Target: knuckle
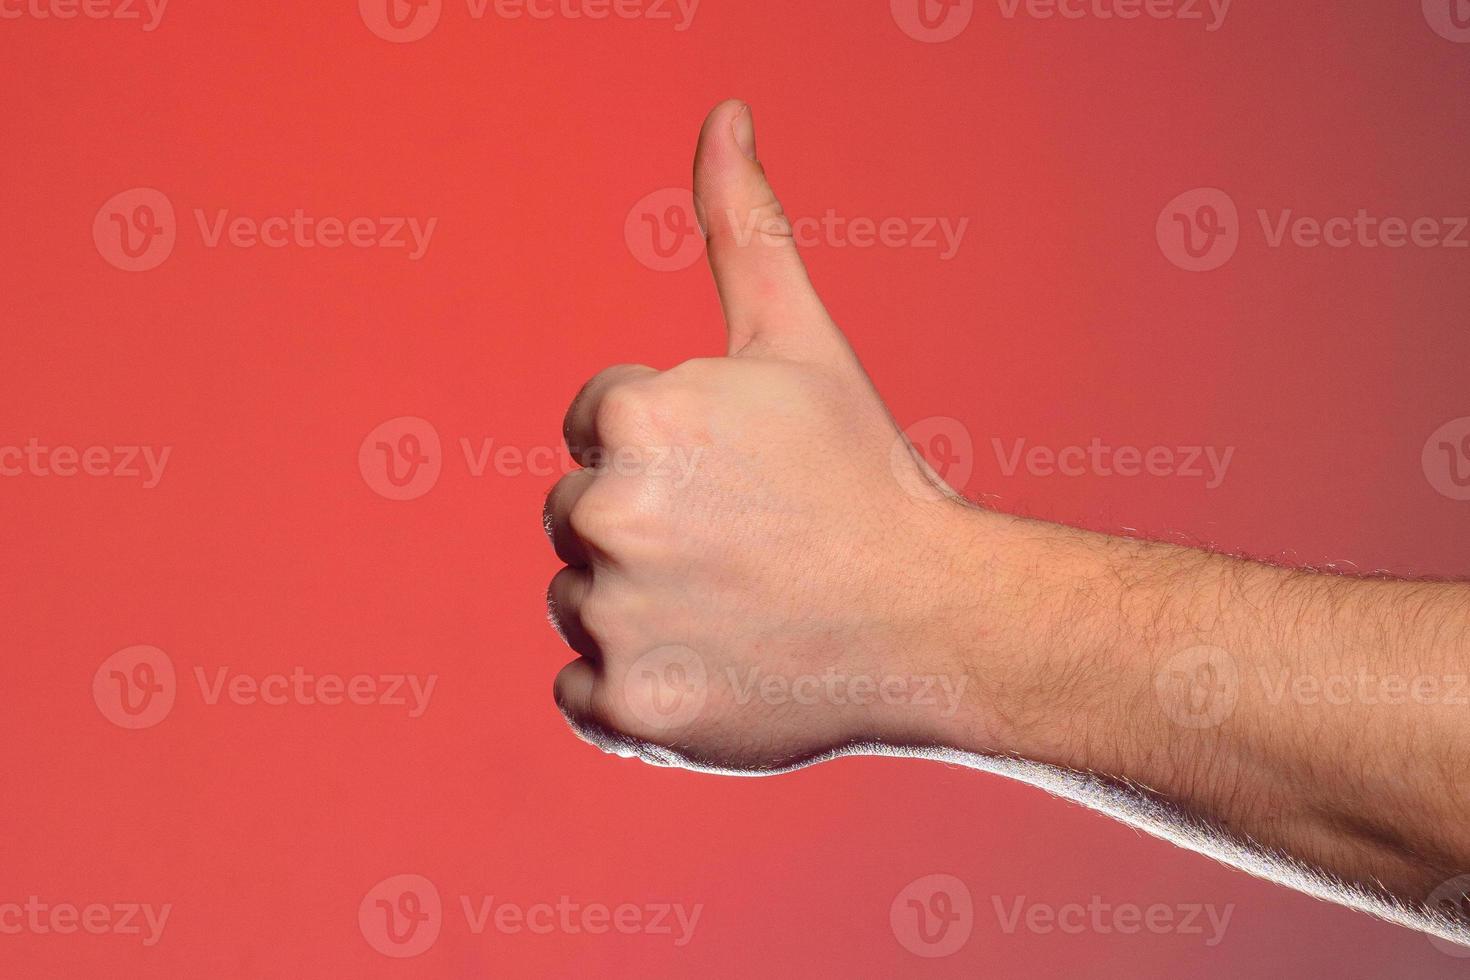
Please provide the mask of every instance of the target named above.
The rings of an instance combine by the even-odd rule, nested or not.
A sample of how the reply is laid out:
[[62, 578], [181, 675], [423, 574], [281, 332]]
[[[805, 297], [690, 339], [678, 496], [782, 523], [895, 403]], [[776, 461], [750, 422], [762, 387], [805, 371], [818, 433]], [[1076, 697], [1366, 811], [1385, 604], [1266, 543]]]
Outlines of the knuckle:
[[654, 427], [658, 409], [655, 396], [648, 386], [642, 384], [626, 383], [611, 387], [604, 395], [597, 406], [595, 420], [597, 431], [614, 442], [640, 438]]
[[546, 594], [547, 617], [565, 639], [565, 626], [569, 618], [578, 616], [585, 599], [577, 573], [572, 568], [564, 568], [553, 577], [548, 586]]
[[568, 722], [585, 737], [604, 723], [599, 719], [600, 683], [592, 666], [586, 660], [578, 660], [568, 664], [557, 673], [553, 685], [553, 695], [555, 702]]
[[586, 477], [583, 470], [574, 470], [560, 477], [547, 493], [543, 509], [543, 518], [549, 518], [557, 516], [566, 511], [568, 499], [573, 499]]
[[621, 562], [657, 561], [670, 545], [671, 525], [666, 509], [668, 494], [662, 490], [662, 481], [635, 476], [596, 483], [573, 504], [565, 519], [565, 525], [576, 539], [604, 557]]
[[[569, 442], [575, 437], [586, 438], [594, 434], [577, 429], [585, 429], [588, 421], [587, 408], [589, 401], [600, 391], [605, 390], [609, 393], [636, 378], [656, 374], [652, 368], [639, 364], [619, 364], [604, 369], [583, 384], [571, 401], [563, 419], [563, 435]], [[595, 427], [597, 419], [593, 418], [592, 423]]]
[[606, 656], [616, 656], [621, 644], [629, 629], [629, 618], [623, 608], [603, 590], [590, 593], [579, 608], [579, 620], [582, 628], [599, 646]]
[[665, 372], [664, 378], [677, 389], [684, 386], [695, 387], [708, 383], [712, 379], [718, 377], [720, 371], [728, 367], [728, 358], [704, 357], [696, 357], [684, 361]]
[[789, 243], [794, 239], [794, 229], [781, 204], [773, 195], [763, 200], [752, 209], [751, 215], [753, 226], [762, 237], [770, 241]]
[[582, 479], [580, 475], [583, 471], [576, 471], [561, 478], [547, 494], [542, 511], [542, 522], [543, 530], [559, 555], [566, 561], [569, 542], [567, 538], [568, 527], [567, 522], [569, 502], [575, 502], [575, 494]]
[[607, 503], [597, 495], [587, 492], [575, 503], [567, 514], [567, 526], [579, 539], [598, 546], [605, 546], [616, 541], [624, 523], [617, 508]]
[[560, 501], [565, 492], [565, 478], [561, 478], [549, 491], [544, 501], [541, 517], [544, 530], [548, 538], [554, 540], [558, 514], [561, 509]]
[[636, 688], [630, 690], [627, 685], [607, 685], [599, 704], [599, 710], [611, 728], [635, 738], [642, 739], [650, 738], [652, 733], [645, 732], [644, 717], [655, 709], [653, 701]]
[[575, 598], [574, 591], [579, 578], [578, 573], [570, 568], [562, 568], [552, 578], [548, 586], [547, 595], [548, 604], [557, 607], [565, 607], [573, 604]]
[[781, 203], [769, 187], [763, 187], [754, 201], [742, 210], [732, 208], [727, 210], [720, 221], [715, 222], [710, 236], [721, 247], [743, 248], [754, 245], [775, 245], [789, 246], [794, 244], [794, 228]]
[[563, 417], [562, 428], [564, 437], [570, 441], [576, 434], [574, 429], [595, 379], [583, 384], [571, 400]]

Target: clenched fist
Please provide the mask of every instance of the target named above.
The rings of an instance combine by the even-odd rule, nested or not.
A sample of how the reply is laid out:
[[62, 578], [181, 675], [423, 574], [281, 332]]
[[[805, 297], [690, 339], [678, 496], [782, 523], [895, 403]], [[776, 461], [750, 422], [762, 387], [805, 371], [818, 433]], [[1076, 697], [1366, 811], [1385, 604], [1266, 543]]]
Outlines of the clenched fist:
[[568, 445], [585, 467], [566, 476], [547, 498], [546, 528], [565, 567], [548, 591], [553, 620], [580, 657], [556, 678], [556, 700], [580, 734], [602, 747], [653, 761], [719, 770], [773, 771], [871, 743], [934, 744], [982, 691], [960, 660], [947, 607], [972, 606], [953, 571], [983, 553], [984, 525], [915, 457], [808, 279], [783, 212], [757, 158], [752, 113], [739, 101], [718, 105], [702, 128], [695, 164], [695, 198], [728, 331], [728, 357], [690, 361], [662, 373], [643, 366], [611, 367], [592, 379], [575, 399], [564, 422]]

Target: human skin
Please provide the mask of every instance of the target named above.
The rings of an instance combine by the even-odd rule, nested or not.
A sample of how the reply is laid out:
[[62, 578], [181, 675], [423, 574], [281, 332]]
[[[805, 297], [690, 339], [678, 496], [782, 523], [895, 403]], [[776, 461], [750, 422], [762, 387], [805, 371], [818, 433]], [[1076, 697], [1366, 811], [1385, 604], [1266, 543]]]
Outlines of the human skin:
[[972, 506], [952, 491], [913, 452], [809, 281], [777, 199], [757, 159], [751, 110], [734, 100], [713, 109], [701, 132], [695, 164], [695, 198], [728, 328], [728, 357], [693, 360], [666, 371], [627, 365], [603, 371], [578, 394], [564, 422], [568, 445], [585, 467], [561, 479], [547, 500], [546, 527], [564, 567], [548, 590], [553, 621], [579, 656], [556, 677], [555, 700], [578, 734], [607, 751], [703, 771], [767, 775], [850, 753], [941, 758], [1025, 779], [1244, 869], [1399, 922], [1464, 942], [1462, 873], [1470, 868], [1470, 829], [1460, 817], [1469, 774], [1470, 588], [1457, 584], [1345, 578], [1020, 519]]

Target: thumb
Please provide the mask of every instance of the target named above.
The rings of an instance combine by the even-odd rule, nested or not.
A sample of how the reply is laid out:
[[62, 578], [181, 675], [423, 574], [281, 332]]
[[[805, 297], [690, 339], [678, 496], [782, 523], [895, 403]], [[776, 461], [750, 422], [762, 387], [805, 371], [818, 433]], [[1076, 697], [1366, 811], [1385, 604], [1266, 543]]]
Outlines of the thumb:
[[797, 250], [791, 226], [756, 157], [754, 124], [749, 106], [735, 99], [720, 103], [707, 117], [700, 135], [694, 166], [694, 202], [707, 235], [707, 251], [728, 326], [729, 354], [745, 351], [777, 352], [799, 358], [818, 356], [845, 344], [815, 292]]

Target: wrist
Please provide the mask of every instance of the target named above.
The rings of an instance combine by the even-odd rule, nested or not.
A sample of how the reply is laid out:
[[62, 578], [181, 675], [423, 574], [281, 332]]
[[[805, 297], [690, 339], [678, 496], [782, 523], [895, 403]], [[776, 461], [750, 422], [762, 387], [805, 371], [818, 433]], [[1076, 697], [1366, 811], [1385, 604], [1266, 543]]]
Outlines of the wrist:
[[980, 754], [1009, 756], [1147, 786], [1183, 808], [1198, 813], [1218, 812], [1251, 773], [1264, 797], [1276, 797], [1277, 779], [1259, 771], [1276, 752], [1254, 735], [1259, 705], [1244, 695], [1249, 651], [1262, 647], [1259, 610], [1284, 573], [1270, 566], [1246, 564], [1215, 554], [1145, 541], [1108, 536], [1024, 519], [1001, 517], [992, 523], [993, 558], [972, 580], [978, 617], [991, 631], [991, 644], [970, 662], [974, 671], [993, 675], [945, 735], [949, 746]]
[[1169, 721], [1156, 696], [1154, 677], [1172, 650], [1208, 642], [1197, 627], [1200, 606], [1209, 603], [1210, 585], [1201, 578], [1186, 586], [1182, 568], [1164, 566], [1174, 549], [966, 507], [956, 518], [954, 536], [972, 557], [958, 568], [959, 590], [969, 599], [945, 648], [950, 669], [967, 672], [972, 693], [943, 733], [944, 745], [982, 754], [1009, 755], [1079, 770], [1123, 773], [1139, 755], [1167, 740]]

